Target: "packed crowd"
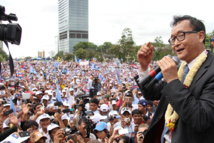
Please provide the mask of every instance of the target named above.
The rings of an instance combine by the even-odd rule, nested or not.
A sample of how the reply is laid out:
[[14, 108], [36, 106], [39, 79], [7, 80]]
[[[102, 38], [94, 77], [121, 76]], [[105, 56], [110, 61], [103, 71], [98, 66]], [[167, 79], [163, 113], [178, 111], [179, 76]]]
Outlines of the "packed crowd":
[[62, 143], [66, 142], [71, 143], [83, 143], [90, 142], [113, 143], [117, 142], [122, 143], [142, 143], [144, 135], [158, 105], [158, 101], [149, 101], [145, 100], [140, 90], [136, 84], [134, 78], [138, 73], [137, 65], [133, 64], [121, 63], [117, 61], [111, 62], [90, 62], [88, 65], [75, 62], [59, 62], [53, 61], [37, 62], [28, 61], [24, 62], [14, 62], [15, 70], [13, 76], [10, 76], [10, 69], [7, 62], [2, 64], [0, 83], [0, 141], [6, 143], [16, 143], [20, 142], [33, 143]]

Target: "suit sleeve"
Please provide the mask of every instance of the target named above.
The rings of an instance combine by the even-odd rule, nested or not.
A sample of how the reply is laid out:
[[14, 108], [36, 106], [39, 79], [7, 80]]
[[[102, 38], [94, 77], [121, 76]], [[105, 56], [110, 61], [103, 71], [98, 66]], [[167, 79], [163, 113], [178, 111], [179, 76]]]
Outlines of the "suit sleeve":
[[146, 100], [153, 100], [151, 101], [156, 100], [160, 100], [161, 96], [162, 96], [161, 91], [166, 84], [166, 82], [161, 80], [162, 81], [160, 81], [154, 85], [154, 87], [150, 90], [148, 90], [140, 85], [139, 82], [139, 76], [138, 76], [134, 77], [134, 78], [136, 82], [140, 88], [141, 91], [143, 95]]
[[208, 80], [207, 79], [205, 83], [203, 79], [199, 82], [199, 83], [195, 85], [194, 90], [191, 90], [185, 87], [184, 86], [178, 79], [173, 81], [166, 85], [164, 89], [162, 90], [162, 94], [167, 97], [166, 98], [173, 108], [178, 114], [180, 119], [187, 124], [196, 130], [196, 131], [201, 132], [207, 129], [214, 124], [214, 76]]

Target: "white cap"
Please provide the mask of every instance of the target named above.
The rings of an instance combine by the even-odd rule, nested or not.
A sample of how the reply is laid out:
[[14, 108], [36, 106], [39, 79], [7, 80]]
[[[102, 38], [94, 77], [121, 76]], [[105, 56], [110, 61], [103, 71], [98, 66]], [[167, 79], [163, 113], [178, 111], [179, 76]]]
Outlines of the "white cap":
[[43, 114], [38, 117], [40, 123], [40, 120], [48, 118], [51, 119], [51, 117], [47, 114], [45, 113]]
[[131, 115], [131, 110], [127, 107], [123, 107], [121, 110], [121, 114], [124, 114], [126, 111], [130, 113]]
[[112, 105], [116, 104], [116, 100], [112, 100]]
[[63, 104], [65, 106], [71, 106], [67, 103], [69, 102], [64, 101]]
[[53, 95], [53, 91], [49, 90], [48, 95], [54, 96]]
[[63, 120], [67, 119], [68, 121], [69, 117], [68, 118], [67, 114], [64, 114], [63, 116], [62, 114], [61, 120]]
[[45, 94], [46, 92], [48, 95], [49, 90], [45, 90]]
[[69, 91], [74, 91], [74, 89], [72, 88], [70, 88]]
[[6, 107], [11, 105], [8, 103], [4, 104], [3, 103], [3, 107]]
[[5, 128], [9, 128], [9, 126], [5, 123], [3, 123], [3, 130]]
[[37, 91], [36, 94], [36, 95], [43, 94], [41, 91]]
[[49, 100], [49, 96], [47, 95], [45, 95], [41, 98], [44, 100]]
[[92, 116], [90, 116], [90, 118], [94, 124], [100, 122], [98, 121], [103, 120], [107, 118], [107, 116], [103, 116], [98, 113]]
[[57, 124], [51, 123], [47, 128], [48, 131], [50, 131], [56, 128], [60, 128], [59, 127]]
[[109, 113], [109, 117], [115, 115], [113, 116], [118, 116], [120, 114], [115, 110], [111, 110]]
[[97, 92], [97, 95], [101, 95], [101, 93], [99, 92]]
[[103, 112], [108, 112], [109, 108], [107, 104], [103, 104], [100, 106], [100, 110]]
[[32, 91], [37, 90], [39, 90], [37, 88], [33, 88]]
[[62, 90], [62, 92], [66, 92], [66, 90]]

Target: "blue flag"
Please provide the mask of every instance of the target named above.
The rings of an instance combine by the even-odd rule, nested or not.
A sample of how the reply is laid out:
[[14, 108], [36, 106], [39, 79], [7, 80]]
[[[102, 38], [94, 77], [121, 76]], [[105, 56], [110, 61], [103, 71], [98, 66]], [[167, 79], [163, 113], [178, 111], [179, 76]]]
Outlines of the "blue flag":
[[58, 78], [56, 82], [57, 87], [56, 94], [56, 101], [58, 101], [63, 102], [60, 94], [58, 82]]
[[75, 54], [75, 62], [78, 62], [78, 60]]
[[55, 64], [57, 65], [55, 66], [59, 68], [59, 65], [57, 61]]
[[122, 84], [119, 78], [119, 74], [117, 70], [117, 76], [118, 84], [122, 85]]
[[111, 67], [111, 72], [114, 72], [115, 70], [112, 65]]
[[10, 99], [10, 109], [14, 109], [13, 110], [15, 116], [16, 111], [15, 107], [13, 103], [12, 99]]

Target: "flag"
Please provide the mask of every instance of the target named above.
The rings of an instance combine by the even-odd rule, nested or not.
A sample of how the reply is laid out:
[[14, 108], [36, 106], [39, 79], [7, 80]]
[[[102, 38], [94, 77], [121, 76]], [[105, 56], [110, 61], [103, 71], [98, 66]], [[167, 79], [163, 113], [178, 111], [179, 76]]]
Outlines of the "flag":
[[138, 85], [133, 85], [132, 89], [134, 89], [138, 88]]
[[214, 49], [214, 38], [212, 38], [213, 47]]
[[15, 107], [13, 103], [12, 99], [10, 99], [10, 109], [14, 109], [13, 110], [15, 116], [16, 111]]
[[121, 65], [120, 60], [118, 58], [118, 63], [120, 67]]
[[114, 72], [115, 70], [112, 65], [111, 67], [111, 72]]
[[58, 62], [61, 62], [61, 60], [59, 56], [57, 59]]
[[119, 78], [119, 74], [117, 70], [117, 76], [118, 84], [122, 85], [122, 84]]
[[138, 69], [138, 66], [136, 64], [132, 64], [131, 67], [135, 69]]
[[75, 62], [78, 62], [78, 59], [75, 54]]
[[92, 61], [95, 62], [98, 60], [95, 58], [94, 57]]
[[56, 84], [57, 88], [56, 93], [56, 101], [63, 102], [60, 94], [58, 82], [58, 80], [57, 78]]
[[90, 92], [90, 90], [85, 87], [83, 87], [83, 90], [87, 92]]
[[59, 68], [59, 65], [57, 61], [55, 64], [57, 65], [55, 66]]
[[45, 59], [44, 63], [46, 64], [47, 63], [46, 58]]
[[36, 72], [32, 66], [30, 68], [30, 73], [32, 73], [36, 74]]

